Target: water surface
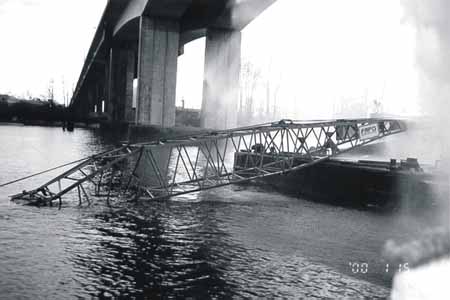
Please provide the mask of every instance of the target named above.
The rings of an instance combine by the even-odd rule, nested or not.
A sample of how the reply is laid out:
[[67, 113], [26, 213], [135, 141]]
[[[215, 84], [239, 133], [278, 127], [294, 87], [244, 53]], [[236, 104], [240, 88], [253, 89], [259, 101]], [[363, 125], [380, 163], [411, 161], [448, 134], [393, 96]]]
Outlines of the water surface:
[[[384, 214], [316, 203], [280, 194], [253, 186], [230, 186], [175, 198], [167, 201], [128, 203], [122, 199], [114, 199], [112, 208], [99, 201], [90, 206], [77, 207], [77, 195], [66, 196], [63, 209], [28, 207], [9, 202], [8, 195], [29, 189], [51, 177], [53, 173], [0, 189], [0, 297], [4, 299], [54, 299], [129, 296], [153, 298], [162, 297], [173, 298], [190, 297], [199, 298], [271, 298], [278, 297], [303, 299], [324, 298], [384, 298], [388, 295], [394, 268], [386, 271], [381, 251], [386, 239], [406, 240], [442, 221], [437, 217], [397, 214]], [[59, 128], [12, 126], [0, 126], [0, 183], [99, 152], [113, 147], [112, 141], [95, 131], [79, 129], [72, 133], [64, 132]], [[368, 264], [367, 270], [352, 269], [348, 263]]]

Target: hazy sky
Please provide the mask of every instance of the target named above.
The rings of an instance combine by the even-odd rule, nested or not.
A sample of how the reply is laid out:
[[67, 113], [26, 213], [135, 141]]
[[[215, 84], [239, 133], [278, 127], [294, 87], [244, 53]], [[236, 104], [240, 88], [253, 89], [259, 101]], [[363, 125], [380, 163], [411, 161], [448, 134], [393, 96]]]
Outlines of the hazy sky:
[[0, 0], [0, 93], [12, 93], [24, 97], [28, 92], [33, 96], [47, 95], [46, 89], [51, 78], [55, 81], [56, 97], [60, 96], [63, 77], [68, 89], [73, 87], [76, 83], [87, 52], [105, 5], [106, 0]]
[[[381, 100], [386, 111], [394, 113], [417, 113], [418, 107], [417, 74], [415, 64], [414, 30], [410, 25], [404, 24], [402, 7], [397, 0], [279, 0], [243, 31], [242, 50], [243, 60], [250, 61], [275, 80], [281, 80], [280, 99], [284, 108], [295, 107], [298, 116], [307, 118], [318, 117], [328, 117], [337, 103], [367, 100], [370, 104], [375, 99]], [[28, 92], [34, 96], [45, 95], [48, 83], [53, 77], [59, 97], [64, 77], [67, 88], [76, 84], [86, 53], [107, 0], [0, 0], [0, 92], [26, 96]], [[177, 102], [183, 97], [188, 107], [199, 107], [201, 102], [203, 66], [204, 38], [188, 44], [185, 48], [185, 54], [179, 58]]]

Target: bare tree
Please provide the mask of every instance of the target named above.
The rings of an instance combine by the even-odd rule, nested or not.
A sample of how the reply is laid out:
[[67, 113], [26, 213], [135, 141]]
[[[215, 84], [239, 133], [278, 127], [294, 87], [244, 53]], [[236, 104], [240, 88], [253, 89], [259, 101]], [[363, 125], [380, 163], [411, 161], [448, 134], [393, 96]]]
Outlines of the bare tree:
[[33, 98], [32, 94], [31, 94], [30, 90], [27, 90], [26, 93], [26, 99], [28, 100], [32, 100]]
[[377, 114], [381, 114], [383, 111], [383, 109], [381, 101], [379, 101], [375, 99], [374, 101], [373, 99], [374, 109], [374, 113]]
[[70, 91], [71, 90], [67, 89], [64, 77], [62, 77], [62, 95], [65, 108], [66, 107], [68, 106], [70, 99]]
[[265, 81], [266, 99], [265, 116], [266, 119], [272, 119], [276, 118], [277, 112], [277, 99], [278, 95], [281, 85], [282, 79], [282, 75], [280, 74], [277, 76], [271, 76], [271, 71], [269, 66], [269, 71], [267, 75], [267, 77]]
[[274, 90], [272, 94], [272, 100], [273, 106], [272, 117], [273, 119], [278, 118], [277, 104], [279, 90], [280, 88], [280, 84], [279, 82], [276, 86], [275, 84]]
[[252, 116], [254, 112], [254, 100], [255, 92], [259, 83], [261, 79], [261, 73], [259, 69], [249, 61], [245, 61], [242, 65], [241, 70], [241, 83], [240, 92], [239, 115], [238, 122], [243, 125], [244, 124], [248, 124], [251, 120]]
[[54, 100], [54, 80], [52, 79], [50, 79], [47, 89], [47, 100]]

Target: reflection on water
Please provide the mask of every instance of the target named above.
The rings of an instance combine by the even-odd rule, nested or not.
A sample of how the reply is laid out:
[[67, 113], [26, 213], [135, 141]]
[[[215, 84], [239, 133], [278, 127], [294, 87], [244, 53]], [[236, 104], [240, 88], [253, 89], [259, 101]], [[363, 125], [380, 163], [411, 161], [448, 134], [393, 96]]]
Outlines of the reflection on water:
[[[231, 186], [175, 198], [169, 201], [130, 203], [116, 198], [112, 208], [99, 201], [89, 207], [76, 208], [76, 195], [70, 196], [62, 210], [21, 206], [9, 202], [7, 196], [31, 185], [42, 182], [44, 177], [0, 190], [0, 298], [50, 299], [130, 296], [151, 298], [168, 297], [222, 298], [237, 297], [342, 298], [384, 298], [388, 293], [392, 274], [384, 271], [381, 253], [384, 242], [388, 239], [404, 240], [412, 236], [426, 224], [433, 225], [426, 217], [383, 215], [310, 202], [247, 186]], [[110, 147], [109, 142], [92, 131], [76, 130], [73, 134], [52, 128], [0, 126], [0, 160], [3, 171], [0, 175], [0, 183], [62, 163], [89, 155]], [[368, 263], [370, 272], [354, 275], [348, 265], [355, 261]]]
[[[79, 254], [75, 254], [71, 259], [76, 266], [80, 274], [89, 274], [97, 280], [84, 282], [83, 286], [94, 294], [107, 291], [125, 296], [138, 296], [143, 294], [149, 296], [192, 296], [205, 297], [210, 294], [218, 296], [230, 294], [230, 287], [223, 278], [221, 270], [208, 262], [214, 260], [214, 250], [227, 247], [227, 239], [226, 234], [220, 231], [214, 221], [195, 209], [184, 208], [180, 211], [181, 207], [172, 207], [159, 203], [149, 206], [135, 207], [131, 209], [124, 208], [113, 211], [93, 215], [88, 219], [81, 222], [84, 226], [92, 227], [95, 232], [90, 232], [92, 248]], [[84, 237], [79, 241], [84, 244]], [[204, 218], [198, 221], [199, 216]]]

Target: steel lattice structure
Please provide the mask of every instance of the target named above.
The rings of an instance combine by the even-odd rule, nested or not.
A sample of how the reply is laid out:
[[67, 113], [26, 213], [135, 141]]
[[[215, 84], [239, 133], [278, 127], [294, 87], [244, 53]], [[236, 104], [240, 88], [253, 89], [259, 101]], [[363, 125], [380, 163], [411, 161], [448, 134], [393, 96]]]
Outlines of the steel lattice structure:
[[76, 189], [81, 203], [84, 198], [90, 202], [89, 194], [99, 197], [106, 197], [108, 204], [111, 197], [119, 195], [123, 197], [151, 199], [158, 199], [234, 184], [302, 169], [314, 165], [339, 154], [364, 145], [384, 137], [404, 131], [406, 127], [404, 121], [391, 119], [350, 119], [325, 121], [300, 121], [282, 120], [278, 122], [227, 130], [204, 133], [194, 136], [129, 145], [90, 157], [36, 189], [12, 196], [13, 200], [20, 199], [43, 204], [49, 204], [58, 199], [60, 204], [63, 195]]

